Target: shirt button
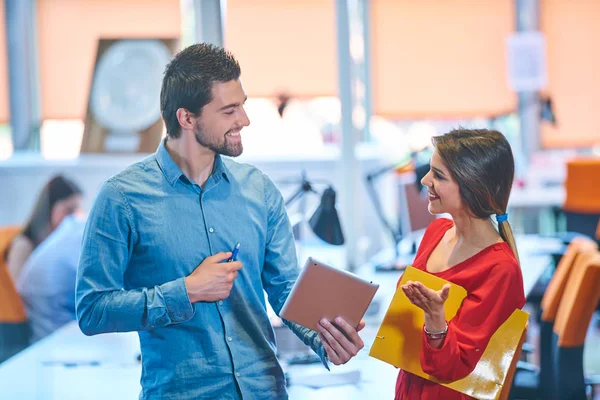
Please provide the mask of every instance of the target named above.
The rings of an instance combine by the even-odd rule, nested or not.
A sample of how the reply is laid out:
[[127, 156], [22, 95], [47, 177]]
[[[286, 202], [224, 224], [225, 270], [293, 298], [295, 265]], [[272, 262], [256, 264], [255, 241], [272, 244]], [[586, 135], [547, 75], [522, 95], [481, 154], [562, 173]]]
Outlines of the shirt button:
[[223, 301], [219, 301], [218, 305], [219, 303], [219, 305], [223, 305]]
[[241, 375], [238, 371], [236, 374], [237, 377], [240, 377]]
[[211, 228], [209, 228], [209, 232], [212, 233], [214, 232], [214, 230], [211, 226]]
[[232, 337], [228, 337], [227, 340], [231, 342], [233, 340]]

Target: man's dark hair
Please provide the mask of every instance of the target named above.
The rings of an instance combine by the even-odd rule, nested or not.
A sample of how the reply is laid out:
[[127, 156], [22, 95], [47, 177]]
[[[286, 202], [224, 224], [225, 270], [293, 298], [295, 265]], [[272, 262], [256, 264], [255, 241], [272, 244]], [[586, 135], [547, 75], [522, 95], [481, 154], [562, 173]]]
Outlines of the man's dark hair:
[[181, 132], [176, 113], [179, 108], [183, 108], [199, 116], [203, 107], [212, 101], [211, 89], [214, 82], [227, 82], [239, 79], [241, 73], [239, 64], [232, 54], [220, 47], [205, 43], [200, 43], [189, 46], [178, 53], [166, 67], [161, 88], [160, 101], [162, 117], [166, 125], [167, 133], [171, 138], [178, 138]]

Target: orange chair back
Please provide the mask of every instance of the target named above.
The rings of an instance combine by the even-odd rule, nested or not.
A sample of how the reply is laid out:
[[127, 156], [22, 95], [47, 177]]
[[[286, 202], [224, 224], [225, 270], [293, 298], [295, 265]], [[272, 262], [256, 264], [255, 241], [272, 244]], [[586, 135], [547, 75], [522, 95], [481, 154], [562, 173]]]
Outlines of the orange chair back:
[[565, 288], [564, 294], [557, 313], [553, 332], [558, 335], [558, 346], [563, 347], [572, 347], [583, 346], [590, 321], [600, 299], [600, 254], [597, 250], [580, 254], [572, 269], [571, 275]]
[[563, 207], [565, 211], [580, 213], [590, 213], [595, 214], [600, 213], [600, 185], [590, 184], [590, 180], [600, 176], [600, 158], [583, 158], [567, 161], [567, 173], [565, 181], [565, 185], [566, 199]]
[[541, 302], [541, 306], [543, 311], [542, 316], [542, 320], [548, 322], [554, 322], [564, 291], [572, 270], [572, 268], [580, 254], [598, 249], [598, 245], [593, 241], [585, 237], [576, 237], [571, 241], [557, 266], [555, 273], [549, 283]]
[[4, 257], [6, 250], [12, 242], [13, 239], [18, 235], [22, 228], [17, 226], [7, 226], [5, 227], [0, 227], [0, 265], [4, 265]]
[[522, 350], [522, 347], [526, 340], [527, 336], [527, 326], [522, 334], [519, 344], [516, 350], [507, 373], [504, 384], [500, 393], [498, 400], [508, 400], [510, 392], [517, 367], [517, 364], [520, 358]]
[[7, 268], [0, 268], [0, 323], [18, 323], [26, 321], [26, 313], [21, 298], [17, 291]]
[[15, 236], [21, 231], [20, 227], [11, 226], [0, 228], [0, 323], [18, 323], [26, 321], [26, 313], [21, 299], [15, 287], [14, 283], [6, 265], [4, 257], [5, 252]]

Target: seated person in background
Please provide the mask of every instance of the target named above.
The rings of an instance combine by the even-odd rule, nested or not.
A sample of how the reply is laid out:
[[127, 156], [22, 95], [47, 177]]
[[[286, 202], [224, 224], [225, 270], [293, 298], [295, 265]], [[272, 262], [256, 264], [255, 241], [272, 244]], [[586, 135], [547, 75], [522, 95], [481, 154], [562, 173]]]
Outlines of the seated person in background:
[[78, 262], [81, 251], [81, 245], [85, 223], [85, 219], [77, 214], [65, 217], [60, 225], [36, 248], [29, 258], [16, 282], [16, 286], [25, 306], [32, 333], [31, 339], [32, 343], [41, 339], [67, 323], [76, 319], [75, 314], [75, 285]]
[[[510, 145], [504, 136], [497, 131], [459, 129], [433, 139], [435, 151], [431, 159], [430, 170], [421, 182], [428, 190], [429, 212], [433, 214], [449, 213], [453, 219], [439, 218], [429, 225], [412, 266], [464, 287], [468, 294], [454, 318], [447, 322], [444, 315], [444, 303], [448, 296], [449, 284], [439, 291], [430, 290], [418, 282], [408, 282], [400, 287], [412, 303], [424, 310], [425, 321], [422, 337], [421, 366], [423, 371], [444, 382], [463, 378], [473, 371], [493, 334], [517, 308], [522, 308], [525, 303], [523, 283], [517, 250], [506, 212], [514, 174], [514, 162]], [[396, 399], [470, 399], [470, 397], [405, 371], [400, 371], [396, 387]], [[491, 218], [495, 213], [498, 224], [498, 231]]]
[[40, 193], [35, 206], [22, 232], [14, 238], [5, 255], [10, 274], [16, 283], [22, 269], [28, 258], [37, 246], [60, 224], [64, 217], [71, 214], [80, 207], [82, 197], [80, 188], [73, 182], [59, 175], [50, 179], [45, 185]]

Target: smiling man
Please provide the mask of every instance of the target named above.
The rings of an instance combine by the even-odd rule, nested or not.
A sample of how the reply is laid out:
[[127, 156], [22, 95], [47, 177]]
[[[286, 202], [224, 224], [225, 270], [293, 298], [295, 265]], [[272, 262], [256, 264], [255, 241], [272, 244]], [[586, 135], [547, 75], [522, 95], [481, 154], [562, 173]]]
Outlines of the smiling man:
[[[139, 331], [143, 365], [141, 382], [143, 399], [287, 399], [284, 375], [276, 358], [275, 337], [266, 312], [264, 291], [277, 314], [290, 292], [299, 272], [292, 232], [281, 194], [267, 177], [253, 166], [237, 163], [221, 156], [239, 156], [243, 150], [240, 131], [250, 123], [243, 106], [246, 98], [240, 79], [240, 67], [232, 55], [221, 48], [198, 43], [179, 52], [166, 68], [161, 91], [161, 110], [168, 134], [155, 154], [129, 167], [103, 184], [94, 202], [85, 231], [76, 287], [77, 318], [82, 331], [88, 335], [109, 332]], [[341, 319], [334, 325], [325, 321], [318, 333], [286, 321], [287, 326], [320, 356], [324, 364], [344, 364], [364, 346], [356, 331], [365, 326], [362, 321], [357, 330]], [[236, 242], [242, 242], [237, 260], [229, 260]]]

